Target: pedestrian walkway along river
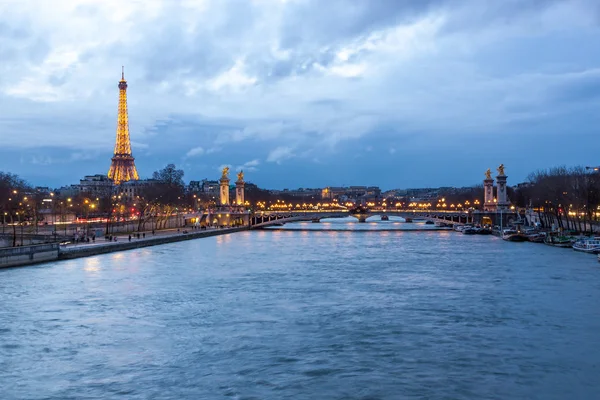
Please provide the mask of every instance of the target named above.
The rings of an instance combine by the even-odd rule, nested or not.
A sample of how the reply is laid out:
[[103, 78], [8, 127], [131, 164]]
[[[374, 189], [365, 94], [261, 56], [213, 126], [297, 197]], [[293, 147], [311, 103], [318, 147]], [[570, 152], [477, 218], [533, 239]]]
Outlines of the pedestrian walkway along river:
[[597, 398], [600, 391], [598, 376], [600, 361], [600, 270], [595, 257], [563, 249], [527, 243], [510, 243], [491, 236], [469, 236], [447, 231], [415, 232], [378, 231], [358, 233], [345, 230], [320, 232], [316, 227], [314, 232], [302, 230], [251, 231], [21, 268], [0, 270], [0, 379], [3, 399], [82, 399], [103, 398], [218, 399], [226, 397], [241, 399], [400, 399], [404, 398], [503, 399], [536, 399]]

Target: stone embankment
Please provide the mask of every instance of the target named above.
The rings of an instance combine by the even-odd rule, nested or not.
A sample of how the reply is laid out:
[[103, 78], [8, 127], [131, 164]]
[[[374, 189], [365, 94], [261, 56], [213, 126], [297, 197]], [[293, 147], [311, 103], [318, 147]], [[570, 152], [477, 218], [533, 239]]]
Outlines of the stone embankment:
[[52, 244], [47, 244], [24, 246], [4, 248], [0, 248], [0, 268], [5, 267], [9, 267], [39, 263], [58, 259], [59, 255], [59, 243], [50, 243]]
[[152, 236], [141, 239], [132, 239], [130, 242], [127, 237], [119, 237], [119, 241], [113, 242], [99, 242], [87, 244], [60, 246], [56, 243], [51, 244], [37, 245], [0, 249], [0, 268], [6, 267], [23, 266], [41, 262], [86, 257], [95, 255], [128, 250], [194, 239], [227, 234], [248, 230], [248, 227], [239, 227], [237, 228], [230, 228], [206, 230], [195, 230], [183, 232], [173, 232], [165, 233], [157, 232], [157, 236]]

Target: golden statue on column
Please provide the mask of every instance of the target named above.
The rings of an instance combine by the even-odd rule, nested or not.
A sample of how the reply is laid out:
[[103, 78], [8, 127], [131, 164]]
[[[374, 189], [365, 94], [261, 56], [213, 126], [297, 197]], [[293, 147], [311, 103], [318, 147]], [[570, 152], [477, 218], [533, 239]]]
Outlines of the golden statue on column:
[[225, 166], [227, 167], [224, 167], [222, 171], [222, 175], [221, 179], [228, 179], [229, 177], [229, 167]]

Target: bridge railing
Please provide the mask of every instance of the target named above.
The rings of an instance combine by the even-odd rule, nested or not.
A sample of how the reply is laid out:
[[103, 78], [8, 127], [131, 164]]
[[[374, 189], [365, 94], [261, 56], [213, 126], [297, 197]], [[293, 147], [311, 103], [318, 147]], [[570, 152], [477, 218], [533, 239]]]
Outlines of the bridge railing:
[[[451, 210], [431, 210], [409, 209], [371, 208], [370, 208], [365, 211], [368, 213], [380, 212], [393, 213], [404, 213], [421, 214], [425, 213], [434, 214], [467, 214], [467, 211]], [[255, 215], [267, 214], [265, 215], [274, 214], [298, 214], [337, 213], [349, 213], [349, 210], [321, 210], [266, 210], [256, 211]]]

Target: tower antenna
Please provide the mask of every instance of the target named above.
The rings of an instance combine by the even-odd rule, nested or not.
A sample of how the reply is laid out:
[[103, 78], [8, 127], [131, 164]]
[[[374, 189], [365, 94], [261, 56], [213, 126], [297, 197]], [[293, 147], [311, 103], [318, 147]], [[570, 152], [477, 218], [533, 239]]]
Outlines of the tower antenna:
[[122, 78], [124, 81], [124, 66], [122, 66]]

